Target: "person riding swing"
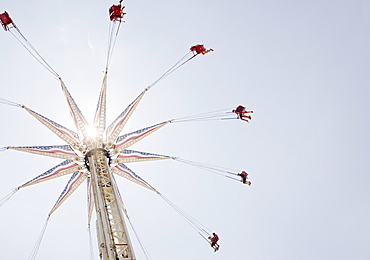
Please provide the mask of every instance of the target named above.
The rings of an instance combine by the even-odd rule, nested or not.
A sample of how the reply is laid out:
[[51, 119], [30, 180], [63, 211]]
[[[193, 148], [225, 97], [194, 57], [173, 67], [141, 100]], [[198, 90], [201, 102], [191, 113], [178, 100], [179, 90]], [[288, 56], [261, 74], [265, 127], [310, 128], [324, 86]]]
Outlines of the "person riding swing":
[[240, 105], [235, 109], [231, 111], [236, 114], [239, 120], [240, 119], [244, 121], [249, 122], [248, 119], [250, 120], [252, 119], [250, 115], [246, 115], [246, 114], [251, 113], [253, 113], [253, 111], [247, 111], [245, 107]]
[[246, 179], [248, 179], [248, 173], [244, 171], [241, 172], [236, 175], [241, 177], [241, 182], [243, 182], [243, 184], [248, 184], [249, 186], [251, 185], [251, 181]]
[[208, 237], [208, 238], [210, 241], [211, 247], [214, 249], [214, 253], [215, 252], [219, 250], [219, 245], [217, 243], [219, 239], [218, 235], [216, 233], [212, 233], [213, 236], [212, 237]]

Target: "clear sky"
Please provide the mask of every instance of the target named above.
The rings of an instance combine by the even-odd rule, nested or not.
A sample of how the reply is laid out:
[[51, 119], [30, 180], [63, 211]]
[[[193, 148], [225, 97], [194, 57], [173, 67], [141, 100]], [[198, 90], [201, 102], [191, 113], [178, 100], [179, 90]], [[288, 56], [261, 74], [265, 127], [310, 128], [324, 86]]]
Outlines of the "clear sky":
[[[215, 253], [203, 239], [155, 193], [117, 177], [118, 184], [134, 226], [152, 259], [306, 260], [349, 259], [363, 260], [370, 259], [370, 191], [369, 187], [370, 119], [368, 114], [370, 97], [370, 0], [340, 1], [273, 1], [269, 0], [225, 1], [194, 0], [186, 1], [154, 1], [126, 0], [127, 15], [116, 42], [108, 80], [108, 125], [147, 86], [154, 81], [188, 51], [191, 44], [202, 43], [215, 52], [196, 58], [154, 87], [146, 95], [124, 131], [128, 132], [169, 119], [244, 105], [255, 111], [251, 123], [232, 120], [170, 124], [131, 148], [249, 172], [253, 185], [249, 187], [223, 177], [174, 161], [136, 163], [129, 166], [168, 198], [202, 223], [220, 235], [220, 250]], [[2, 0], [0, 12], [7, 11], [25, 36], [61, 76], [87, 119], [92, 121], [101, 86], [105, 64], [109, 23], [108, 11], [111, 1], [62, 0], [49, 2], [45, 0], [16, 1]], [[20, 103], [69, 128], [73, 126], [59, 83], [6, 31], [0, 33], [1, 45], [0, 97]], [[22, 189], [0, 208], [0, 259], [27, 259], [40, 233], [48, 214], [70, 177], [61, 178]], [[36, 259], [89, 259], [89, 242], [87, 229], [86, 184], [82, 185], [52, 216]], [[21, 109], [1, 104], [0, 111], [1, 129], [0, 146], [55, 145], [65, 143]], [[0, 198], [18, 186], [58, 164], [60, 160], [12, 151], [2, 151], [0, 155], [1, 167]], [[135, 237], [131, 231], [137, 259], [145, 259]], [[93, 236], [95, 255], [97, 251], [96, 240]]]

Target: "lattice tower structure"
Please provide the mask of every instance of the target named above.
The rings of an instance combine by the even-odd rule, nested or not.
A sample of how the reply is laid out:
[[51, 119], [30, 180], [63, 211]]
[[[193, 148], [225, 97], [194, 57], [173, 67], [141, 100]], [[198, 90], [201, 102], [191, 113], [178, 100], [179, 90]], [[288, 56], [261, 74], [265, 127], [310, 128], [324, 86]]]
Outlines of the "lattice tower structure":
[[105, 260], [136, 260], [125, 222], [123, 213], [124, 211], [123, 204], [120, 199], [119, 194], [112, 175], [109, 169], [109, 153], [105, 150], [101, 148], [91, 149], [87, 154], [85, 158], [89, 165], [89, 171], [90, 171], [97, 218], [97, 234], [98, 238], [100, 259]]

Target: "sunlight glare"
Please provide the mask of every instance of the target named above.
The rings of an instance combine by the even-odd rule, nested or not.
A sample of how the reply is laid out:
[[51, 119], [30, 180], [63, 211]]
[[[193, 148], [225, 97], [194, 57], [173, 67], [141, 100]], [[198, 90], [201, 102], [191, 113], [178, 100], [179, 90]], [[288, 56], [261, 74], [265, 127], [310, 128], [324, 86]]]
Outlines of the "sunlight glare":
[[89, 125], [87, 128], [87, 133], [90, 138], [94, 140], [98, 137], [98, 132], [97, 128], [93, 125]]

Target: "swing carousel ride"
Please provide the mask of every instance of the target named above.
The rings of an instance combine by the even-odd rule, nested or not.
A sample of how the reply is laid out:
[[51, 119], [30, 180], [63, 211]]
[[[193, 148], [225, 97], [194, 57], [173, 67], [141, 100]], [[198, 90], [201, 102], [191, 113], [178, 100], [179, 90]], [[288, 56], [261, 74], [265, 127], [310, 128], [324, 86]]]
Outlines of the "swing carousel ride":
[[[31, 254], [30, 259], [35, 259], [40, 246], [43, 235], [50, 217], [69, 196], [86, 180], [88, 190], [87, 194], [88, 206], [88, 224], [89, 230], [94, 207], [95, 208], [99, 258], [112, 260], [125, 259], [137, 259], [126, 226], [126, 221], [131, 224], [114, 176], [119, 176], [151, 190], [158, 195], [192, 226], [205, 241], [210, 244], [215, 252], [219, 249], [217, 234], [196, 220], [176, 205], [150, 184], [129, 168], [127, 164], [134, 162], [141, 162], [157, 160], [174, 160], [215, 173], [244, 184], [251, 185], [248, 175], [245, 171], [238, 172], [215, 166], [183, 159], [178, 157], [134, 150], [129, 149], [135, 144], [166, 125], [191, 121], [230, 120], [234, 119], [249, 122], [253, 112], [240, 105], [233, 110], [227, 109], [164, 121], [132, 132], [121, 134], [127, 122], [147, 92], [169, 75], [195, 58], [210, 53], [214, 49], [208, 49], [202, 44], [196, 44], [177, 62], [155, 81], [144, 89], [108, 127], [106, 123], [106, 100], [108, 71], [117, 37], [125, 16], [122, 0], [108, 8], [109, 20], [110, 24], [108, 48], [102, 85], [93, 123], [89, 124], [80, 110], [61, 77], [26, 38], [7, 12], [0, 13], [0, 20], [4, 30], [10, 33], [41, 65], [59, 81], [75, 126], [78, 131], [73, 131], [33, 110], [25, 105], [1, 98], [0, 103], [23, 109], [66, 143], [61, 145], [37, 146], [3, 146], [0, 151], [13, 150], [62, 159], [62, 162], [34, 178], [17, 187], [0, 201], [0, 206], [12, 197], [18, 190], [63, 176], [70, 175], [70, 179], [49, 213], [41, 234]], [[142, 244], [141, 246], [146, 258], [150, 259], [149, 254]]]

